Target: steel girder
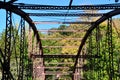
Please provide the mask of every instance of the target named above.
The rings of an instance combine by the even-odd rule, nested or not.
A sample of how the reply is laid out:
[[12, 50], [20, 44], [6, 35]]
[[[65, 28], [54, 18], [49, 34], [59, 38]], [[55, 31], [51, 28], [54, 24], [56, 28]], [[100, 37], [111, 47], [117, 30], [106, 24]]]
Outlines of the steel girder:
[[120, 9], [120, 4], [119, 3], [117, 4], [107, 4], [93, 5], [78, 5], [72, 6], [74, 5], [70, 6], [62, 6], [48, 5], [40, 5], [30, 4], [26, 4], [22, 3], [24, 4], [12, 4], [14, 5], [18, 8], [20, 9], [24, 9], [35, 10], [103, 10], [116, 9]]
[[[76, 55], [42, 55], [36, 54], [32, 54], [31, 57], [38, 58], [76, 58]], [[79, 55], [79, 58], [100, 58], [102, 56], [94, 55]]]
[[74, 22], [76, 21], [72, 22], [59, 22], [47, 21], [36, 21], [32, 23], [37, 24], [91, 24], [95, 22], [85, 21], [78, 21]]
[[63, 17], [67, 16], [71, 17], [82, 16], [92, 17], [96, 17], [103, 16], [105, 14], [103, 13], [93, 13], [95, 14], [91, 13], [67, 13], [69, 14], [63, 13], [28, 13], [29, 16], [52, 16]]

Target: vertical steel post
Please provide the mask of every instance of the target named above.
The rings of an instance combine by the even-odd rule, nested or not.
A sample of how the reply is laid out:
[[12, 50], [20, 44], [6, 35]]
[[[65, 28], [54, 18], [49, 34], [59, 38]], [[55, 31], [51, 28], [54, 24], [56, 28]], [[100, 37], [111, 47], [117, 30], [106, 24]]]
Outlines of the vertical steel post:
[[23, 18], [21, 18], [21, 23], [20, 21], [21, 25], [20, 23], [21, 28], [20, 37], [20, 58], [19, 67], [19, 71], [18, 80], [23, 80], [24, 76], [23, 77], [24, 73], [24, 59], [25, 55], [24, 57], [25, 53], [25, 49], [24, 51], [25, 47], [25, 22]]
[[109, 80], [113, 80], [114, 72], [113, 59], [113, 48], [112, 44], [113, 46], [112, 41], [112, 18], [110, 18], [108, 19], [107, 30], [107, 39], [108, 47], [109, 61]]
[[[100, 35], [100, 30], [99, 26], [97, 26], [96, 31], [96, 51], [98, 56], [100, 56], [100, 36], [99, 33]], [[97, 76], [98, 74], [98, 80], [102, 79], [101, 78], [101, 75], [100, 77], [101, 73], [100, 74], [101, 70], [100, 72], [101, 69], [99, 69]], [[101, 64], [97, 58], [97, 64], [98, 62], [97, 66], [100, 67], [101, 65], [99, 64]]]
[[4, 56], [5, 56], [4, 62], [3, 66], [4, 64], [3, 68], [3, 72], [1, 73], [3, 73], [2, 78], [2, 80], [9, 80], [11, 76], [10, 77], [9, 71], [10, 73], [10, 63], [11, 49], [11, 40], [12, 34], [11, 36], [12, 31], [11, 33], [12, 27], [12, 15], [11, 11], [6, 11], [6, 29], [5, 33], [6, 31], [5, 36], [5, 52]]

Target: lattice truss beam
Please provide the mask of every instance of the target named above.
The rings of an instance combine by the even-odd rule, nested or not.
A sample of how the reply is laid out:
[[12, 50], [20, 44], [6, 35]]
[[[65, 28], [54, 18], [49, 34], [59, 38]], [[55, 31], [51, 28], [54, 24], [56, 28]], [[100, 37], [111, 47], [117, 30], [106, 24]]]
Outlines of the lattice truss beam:
[[21, 25], [20, 23], [21, 28], [21, 32], [20, 35], [21, 33], [20, 38], [20, 56], [19, 69], [19, 73], [18, 80], [20, 80], [24, 79], [23, 76], [24, 78], [23, 74], [24, 76], [24, 65], [25, 51], [25, 22], [23, 18], [21, 18]]
[[74, 6], [72, 5], [71, 7], [67, 6], [61, 6], [47, 5], [37, 5], [31, 4], [33, 5], [27, 4], [23, 4], [25, 3], [21, 4], [14, 4], [15, 6], [21, 9], [25, 9], [38, 10], [101, 10], [114, 9], [120, 9], [120, 4], [108, 4], [94, 5], [80, 5]]
[[69, 14], [63, 13], [26, 13], [30, 16], [39, 16], [37, 17], [42, 16], [50, 16], [63, 17], [67, 16], [70, 17], [77, 17], [75, 16], [79, 17], [77, 16], [81, 17], [82, 16], [95, 17], [103, 16], [105, 14], [103, 13], [93, 13], [95, 14], [91, 13], [67, 13]]
[[12, 27], [13, 29], [12, 24], [12, 12], [10, 11], [6, 11], [6, 29], [5, 33], [6, 31], [5, 36], [5, 47], [4, 60], [3, 66], [3, 70], [2, 74], [3, 72], [2, 78], [3, 80], [6, 79], [4, 80], [13, 79], [13, 77], [10, 72], [10, 61], [11, 51], [11, 47], [12, 43], [11, 45], [12, 35]]

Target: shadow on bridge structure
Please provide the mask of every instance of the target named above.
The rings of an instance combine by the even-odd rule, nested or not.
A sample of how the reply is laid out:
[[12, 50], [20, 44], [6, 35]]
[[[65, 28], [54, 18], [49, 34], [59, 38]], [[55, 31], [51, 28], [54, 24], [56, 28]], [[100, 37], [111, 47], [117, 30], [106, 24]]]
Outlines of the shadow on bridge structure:
[[[67, 1], [68, 5], [62, 6], [57, 4], [53, 5], [40, 5], [40, 3], [36, 4], [32, 4], [20, 3], [19, 0], [12, 0], [8, 1], [4, 0], [5, 1], [0, 1], [0, 9], [4, 11], [5, 18], [3, 22], [5, 22], [5, 30], [1, 33], [0, 42], [0, 75], [1, 80], [120, 80], [120, 35], [119, 20], [119, 16], [117, 20], [113, 17], [120, 14], [120, 4], [118, 3], [107, 4], [83, 5], [73, 5], [74, 0]], [[38, 25], [48, 24], [50, 25], [57, 24], [67, 24], [67, 28], [63, 25], [63, 29], [61, 28], [51, 28], [49, 29], [44, 27], [39, 30]], [[19, 22], [19, 25], [14, 25], [13, 16], [15, 15]], [[57, 17], [57, 20], [52, 21], [52, 20], [48, 22], [49, 18]], [[75, 20], [67, 20], [67, 16], [68, 17]], [[40, 22], [36, 17], [42, 19]], [[45, 21], [44, 17], [48, 18]], [[58, 21], [58, 18], [63, 19]], [[74, 27], [68, 27], [72, 25]], [[116, 2], [120, 2], [118, 1], [116, 0]], [[71, 35], [73, 36], [68, 36]]]

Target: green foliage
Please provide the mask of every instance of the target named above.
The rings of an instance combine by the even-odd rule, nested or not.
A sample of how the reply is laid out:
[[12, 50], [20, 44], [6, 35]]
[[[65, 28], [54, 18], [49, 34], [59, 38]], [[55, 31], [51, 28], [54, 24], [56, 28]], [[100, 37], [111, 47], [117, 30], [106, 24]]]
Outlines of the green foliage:
[[[85, 80], [110, 80], [110, 77], [112, 77], [112, 80], [120, 79], [119, 74], [120, 74], [118, 70], [120, 69], [119, 64], [120, 54], [119, 56], [120, 42], [119, 44], [120, 39], [116, 30], [113, 25], [112, 32], [112, 47], [111, 49], [113, 49], [113, 52], [111, 53], [110, 51], [110, 45], [109, 47], [110, 43], [109, 39], [106, 35], [109, 33], [107, 31], [108, 29], [106, 24], [99, 26], [100, 31], [97, 35], [98, 35], [98, 39], [96, 39], [96, 34], [96, 30], [93, 31], [91, 35], [87, 41], [87, 47], [88, 53], [86, 54], [97, 55], [101, 56], [100, 58], [96, 59], [95, 58], [89, 59], [86, 60], [86, 65], [88, 69], [88, 70], [84, 72], [84, 76]], [[111, 66], [111, 65], [113, 61], [113, 66]], [[99, 49], [97, 48], [99, 45]], [[112, 56], [113, 56], [113, 60], [112, 57]], [[114, 55], [110, 55], [112, 54]], [[118, 29], [119, 31], [119, 28]]]
[[[70, 55], [77, 54], [78, 48], [79, 47], [80, 43], [80, 39], [81, 37], [82, 38], [84, 33], [86, 32], [84, 31], [79, 31], [82, 29], [80, 28], [84, 26], [80, 25], [81, 26], [77, 25], [72, 25], [68, 26], [64, 25], [62, 25], [57, 28], [53, 28], [49, 30], [48, 29], [48, 34], [40, 33], [40, 35], [42, 38], [46, 38], [46, 40], [42, 40], [42, 46], [61, 46], [63, 47], [55, 48], [43, 48], [44, 55], [45, 54], [53, 54], [66, 55]], [[55, 59], [57, 58], [53, 59], [55, 58], [47, 58], [43, 60], [47, 63], [73, 63], [71, 62], [75, 63], [74, 62], [75, 59], [69, 58], [63, 59], [65, 58], [58, 59], [60, 58]], [[73, 64], [50, 64], [46, 64], [46, 66], [56, 66], [60, 67], [58, 66], [64, 67], [62, 66], [66, 67], [70, 67], [70, 69], [47, 69], [50, 71], [62, 71], [64, 73], [68, 71], [72, 70]], [[71, 80], [71, 76], [70, 75], [68, 76], [62, 75], [64, 76], [60, 76], [59, 80]], [[56, 76], [46, 76], [47, 78], [47, 80], [51, 80]], [[61, 38], [57, 40], [58, 39], [48, 39], [51, 38]], [[74, 38], [79, 38], [78, 40], [76, 39], [75, 41]], [[78, 47], [74, 47], [74, 46], [78, 46]]]
[[[111, 69], [112, 77], [113, 75], [113, 80], [119, 80], [120, 78], [120, 54], [119, 56], [120, 50], [120, 29], [117, 24], [117, 26], [113, 25], [112, 32], [112, 39], [113, 57], [113, 71], [110, 66], [111, 63], [110, 62], [109, 50], [108, 37], [105, 36], [108, 34], [107, 29], [107, 25], [106, 21], [99, 25], [99, 30], [98, 35], [96, 29], [91, 33], [91, 35], [87, 41], [85, 45], [85, 49], [86, 51], [83, 50], [85, 55], [96, 55], [100, 57], [98, 58], [92, 58], [86, 59], [85, 58], [83, 67], [86, 67], [84, 68], [82, 73], [85, 80], [110, 80], [110, 69]], [[49, 31], [48, 34], [42, 34], [40, 35], [44, 38], [62, 38], [59, 40], [42, 40], [42, 42], [43, 46], [47, 45], [48, 46], [62, 46], [64, 47], [56, 48], [46, 48], [44, 49], [44, 53], [49, 54], [60, 54], [64, 55], [69, 54], [77, 54], [78, 50], [79, 49], [75, 47], [69, 48], [65, 47], [68, 46], [79, 46], [81, 42], [81, 40], [66, 39], [69, 38], [83, 38], [86, 31], [89, 27], [85, 25], [81, 24], [71, 24], [70, 26], [62, 25], [60, 27], [56, 28], [49, 29], [51, 30], [76, 30], [76, 32], [60, 32], [62, 31], [56, 32]], [[53, 63], [66, 62], [66, 63], [70, 62], [74, 62], [76, 60], [72, 59], [54, 59], [48, 58], [44, 60], [49, 63]], [[73, 65], [71, 64], [58, 64], [60, 65], [52, 64], [48, 64], [45, 66], [64, 66], [73, 67]], [[71, 77], [69, 76], [62, 76], [58, 79], [61, 80], [71, 80]], [[50, 71], [59, 71], [66, 72], [70, 70], [72, 69], [60, 69], [54, 70], [56, 69], [50, 69]], [[50, 80], [54, 78], [56, 76], [47, 76], [47, 80]], [[114, 23], [115, 22], [119, 23], [119, 19], [114, 19]], [[97, 48], [98, 46], [99, 48], [99, 49]], [[99, 37], [96, 37], [97, 36]]]
[[[11, 30], [12, 37], [11, 35], [12, 39], [11, 37], [11, 48], [10, 46], [11, 50], [10, 63], [10, 70], [13, 76], [16, 80], [18, 79], [18, 72], [20, 64], [19, 61], [20, 63], [20, 42], [21, 44], [20, 40], [20, 36], [19, 32], [16, 28], [12, 27]], [[27, 68], [31, 65], [29, 63], [31, 62], [28, 62], [28, 58], [27, 43], [27, 39], [25, 35], [24, 46], [24, 53], [23, 51], [24, 56], [23, 60], [24, 64], [24, 76], [25, 78], [25, 74], [29, 73], [27, 71], [28, 69]], [[5, 32], [6, 34], [5, 29], [0, 35], [0, 48], [2, 49], [2, 53], [5, 54]], [[30, 80], [31, 77], [32, 79], [32, 75], [30, 73], [28, 77], [29, 79]]]

